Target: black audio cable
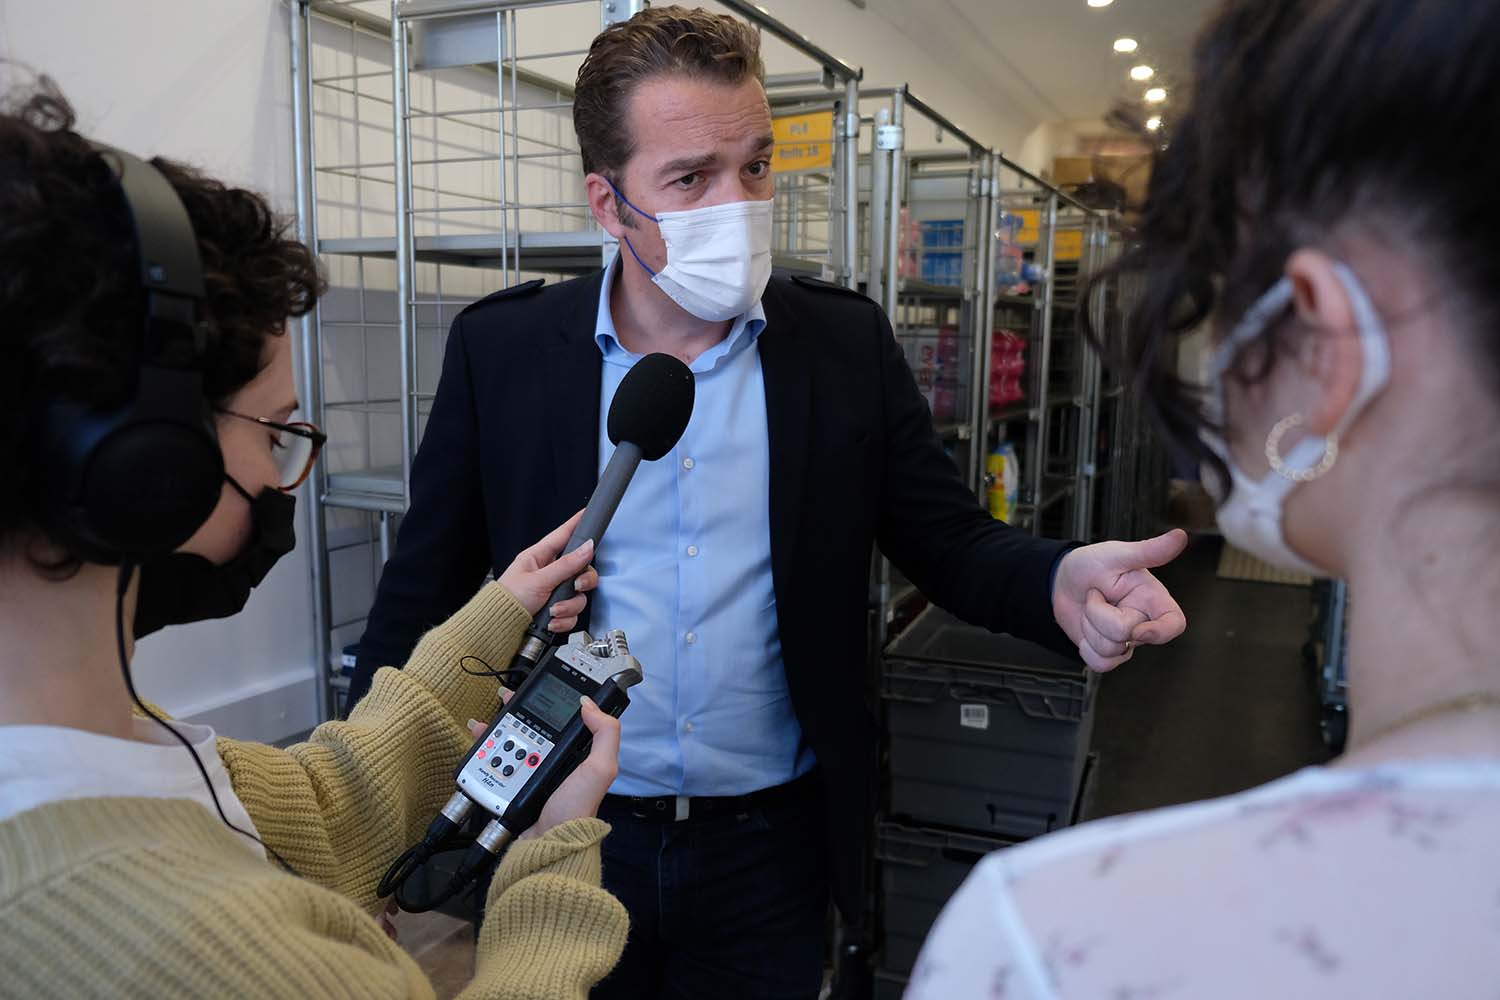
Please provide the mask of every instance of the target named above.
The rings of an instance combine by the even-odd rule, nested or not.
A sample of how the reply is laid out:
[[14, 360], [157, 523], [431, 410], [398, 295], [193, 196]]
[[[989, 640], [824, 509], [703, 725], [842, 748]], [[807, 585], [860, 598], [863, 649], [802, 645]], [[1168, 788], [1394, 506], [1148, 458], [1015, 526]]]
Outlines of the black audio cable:
[[153, 720], [184, 746], [192, 757], [206, 786], [219, 817], [225, 826], [259, 844], [281, 867], [294, 876], [301, 877], [294, 867], [257, 835], [234, 824], [227, 816], [206, 767], [196, 749], [188, 739], [140, 698], [133, 683], [126, 643], [124, 624], [124, 603], [136, 565], [128, 559], [121, 562], [116, 595], [116, 629], [117, 649], [124, 683], [133, 702], [145, 716]]

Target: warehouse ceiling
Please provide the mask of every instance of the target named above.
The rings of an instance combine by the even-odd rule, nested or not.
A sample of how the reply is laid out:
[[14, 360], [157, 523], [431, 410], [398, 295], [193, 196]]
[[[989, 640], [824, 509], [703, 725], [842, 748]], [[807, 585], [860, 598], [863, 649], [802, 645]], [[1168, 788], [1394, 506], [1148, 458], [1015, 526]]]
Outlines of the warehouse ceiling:
[[[1118, 101], [1138, 101], [1150, 84], [1163, 82], [1170, 92], [1187, 77], [1192, 41], [1208, 13], [1217, 7], [1219, 0], [1116, 0], [1105, 8], [1092, 8], [1080, 0], [868, 0], [866, 13], [890, 21], [917, 46], [936, 57], [976, 87], [988, 88], [997, 98], [1028, 109], [1037, 121], [1064, 121], [1102, 117]], [[1158, 73], [1150, 83], [1133, 82], [1128, 71], [1139, 64], [1151, 65]], [[1135, 38], [1141, 47], [1134, 55], [1115, 54], [1112, 45], [1120, 37]]]

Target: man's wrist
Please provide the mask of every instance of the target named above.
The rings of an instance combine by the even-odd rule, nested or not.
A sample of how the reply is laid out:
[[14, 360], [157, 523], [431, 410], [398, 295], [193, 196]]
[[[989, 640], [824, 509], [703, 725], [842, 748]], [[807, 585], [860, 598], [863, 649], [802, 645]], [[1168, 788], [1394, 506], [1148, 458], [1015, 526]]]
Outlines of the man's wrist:
[[1048, 588], [1049, 598], [1055, 602], [1057, 581], [1062, 564], [1068, 555], [1080, 548], [1084, 547], [1083, 543], [1073, 542], [1061, 551], [1054, 560], [1050, 570]]

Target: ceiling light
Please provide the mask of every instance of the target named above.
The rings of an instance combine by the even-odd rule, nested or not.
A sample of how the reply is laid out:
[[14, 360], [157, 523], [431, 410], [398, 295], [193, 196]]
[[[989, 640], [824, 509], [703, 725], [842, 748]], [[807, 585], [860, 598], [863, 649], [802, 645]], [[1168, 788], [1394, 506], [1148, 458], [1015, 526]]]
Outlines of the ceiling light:
[[1148, 131], [1154, 131], [1159, 130], [1162, 124], [1162, 118], [1153, 116], [1145, 121], [1145, 126]]
[[1136, 52], [1138, 44], [1134, 38], [1123, 37], [1115, 40], [1113, 44], [1114, 52], [1125, 54]]
[[1160, 87], [1154, 87], [1147, 90], [1144, 95], [1145, 100], [1150, 103], [1160, 103], [1165, 101], [1167, 97], [1167, 93], [1165, 89]]
[[1145, 65], [1137, 65], [1130, 70], [1130, 76], [1132, 80], [1139, 81], [1145, 81], [1151, 79], [1154, 75], [1154, 70], [1151, 66]]
[[1087, 0], [1088, 6], [1094, 8], [1101, 8], [1106, 7], [1111, 4], [1114, 0]]

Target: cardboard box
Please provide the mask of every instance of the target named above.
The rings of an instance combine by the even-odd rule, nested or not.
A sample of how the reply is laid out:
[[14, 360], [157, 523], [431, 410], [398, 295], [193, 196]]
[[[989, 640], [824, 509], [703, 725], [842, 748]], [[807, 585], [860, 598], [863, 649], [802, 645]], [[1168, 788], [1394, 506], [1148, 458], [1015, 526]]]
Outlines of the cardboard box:
[[1095, 178], [1094, 168], [1095, 158], [1086, 157], [1058, 157], [1053, 160], [1051, 182], [1059, 188], [1066, 188], [1092, 182]]

